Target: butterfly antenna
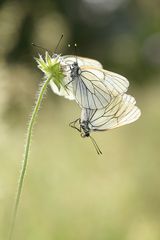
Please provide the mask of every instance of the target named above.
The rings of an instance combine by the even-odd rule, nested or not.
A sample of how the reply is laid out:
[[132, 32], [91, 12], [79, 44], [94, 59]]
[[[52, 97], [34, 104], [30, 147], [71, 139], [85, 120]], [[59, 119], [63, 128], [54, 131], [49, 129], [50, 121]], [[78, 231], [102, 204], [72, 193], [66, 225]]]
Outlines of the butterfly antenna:
[[96, 150], [97, 154], [102, 154], [102, 153], [94, 138], [90, 136], [90, 138]]
[[64, 35], [62, 34], [55, 48], [54, 53], [56, 53], [59, 46]]
[[34, 43], [31, 43], [32, 46], [43, 50], [49, 52], [52, 56], [52, 52], [48, 49], [44, 48], [41, 46]]
[[75, 50], [76, 62], [78, 66], [77, 52], [77, 43], [74, 44]]

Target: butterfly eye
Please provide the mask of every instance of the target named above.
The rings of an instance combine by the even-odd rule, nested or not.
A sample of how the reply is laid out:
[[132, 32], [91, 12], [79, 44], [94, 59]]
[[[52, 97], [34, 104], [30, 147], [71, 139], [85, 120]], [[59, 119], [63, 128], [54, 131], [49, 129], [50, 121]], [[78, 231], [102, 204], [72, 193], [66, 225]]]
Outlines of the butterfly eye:
[[78, 63], [76, 62], [74, 62], [73, 65], [73, 67], [78, 67]]

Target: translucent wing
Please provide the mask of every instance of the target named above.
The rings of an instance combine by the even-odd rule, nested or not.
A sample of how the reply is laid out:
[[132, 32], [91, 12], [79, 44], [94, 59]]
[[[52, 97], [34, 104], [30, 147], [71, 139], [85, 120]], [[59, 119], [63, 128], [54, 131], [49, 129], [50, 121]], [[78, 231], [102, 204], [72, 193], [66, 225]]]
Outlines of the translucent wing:
[[100, 109], [105, 107], [111, 100], [112, 96], [110, 92], [108, 90], [106, 86], [103, 81], [101, 81], [99, 76], [93, 73], [86, 70], [87, 71], [82, 71], [81, 73], [76, 75], [73, 77], [72, 78], [73, 94], [75, 97], [75, 99], [79, 105], [83, 108], [94, 109]]
[[104, 83], [109, 91], [112, 92], [113, 96], [114, 94], [115, 96], [126, 92], [129, 86], [129, 81], [123, 76], [119, 74], [109, 71], [103, 69], [95, 68], [91, 66], [86, 66], [81, 68], [82, 72], [82, 76], [85, 75], [86, 72], [89, 72], [98, 77], [100, 81], [104, 82]]
[[128, 80], [124, 77], [118, 74], [114, 73], [98, 68], [97, 68], [90, 66], [82, 66], [79, 70], [79, 71], [72, 69], [73, 73], [71, 77], [72, 78], [73, 94], [75, 97], [75, 99], [82, 108], [97, 109], [101, 109], [107, 106], [110, 102], [112, 98], [127, 91], [129, 84]]
[[63, 58], [64, 63], [65, 63], [69, 65], [71, 65], [75, 62], [77, 62], [79, 67], [87, 65], [87, 66], [91, 66], [99, 68], [103, 68], [102, 64], [98, 61], [93, 59], [77, 56], [77, 57], [73, 55], [67, 55], [63, 56]]
[[96, 110], [82, 109], [81, 119], [81, 123], [83, 123], [83, 121], [88, 121], [88, 128], [92, 131], [100, 131], [112, 129], [124, 125], [131, 123], [135, 121], [140, 117], [141, 113], [140, 109], [136, 106], [135, 105], [136, 103], [135, 98], [129, 95], [125, 94], [124, 95], [120, 95], [112, 99], [112, 100], [109, 105], [105, 108], [100, 110]]

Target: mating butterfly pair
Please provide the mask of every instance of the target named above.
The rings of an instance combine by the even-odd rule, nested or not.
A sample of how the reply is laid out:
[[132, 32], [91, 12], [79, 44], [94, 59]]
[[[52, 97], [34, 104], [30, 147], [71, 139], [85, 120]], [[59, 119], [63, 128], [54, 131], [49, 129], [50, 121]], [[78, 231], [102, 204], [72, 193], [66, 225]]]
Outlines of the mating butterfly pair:
[[[77, 102], [81, 108], [81, 117], [70, 123], [70, 126], [76, 129], [80, 132], [82, 137], [90, 137], [99, 155], [101, 152], [97, 145], [95, 141], [89, 134], [93, 131], [102, 131], [112, 129], [136, 121], [140, 117], [141, 113], [140, 109], [136, 105], [135, 107], [136, 101], [132, 96], [125, 94], [129, 86], [128, 80], [124, 77], [120, 75], [103, 69], [101, 63], [95, 60], [81, 57], [78, 57], [70, 55], [61, 57], [60, 55], [54, 55], [49, 62], [55, 63], [53, 62], [59, 63], [59, 71], [63, 73], [63, 77], [58, 85], [55, 77], [50, 81], [50, 85], [53, 91], [57, 94], [64, 97]], [[47, 58], [49, 59], [48, 53], [46, 53], [46, 62], [40, 57], [43, 64], [47, 62]], [[42, 71], [42, 68], [39, 61], [38, 64]]]

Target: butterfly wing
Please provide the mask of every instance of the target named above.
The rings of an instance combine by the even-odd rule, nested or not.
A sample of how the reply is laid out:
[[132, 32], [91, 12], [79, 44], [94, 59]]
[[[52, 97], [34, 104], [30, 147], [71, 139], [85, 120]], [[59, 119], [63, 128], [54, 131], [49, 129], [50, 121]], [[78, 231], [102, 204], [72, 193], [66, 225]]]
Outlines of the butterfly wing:
[[77, 62], [79, 67], [87, 65], [87, 66], [91, 66], [99, 68], [103, 68], [102, 64], [98, 61], [94, 59], [87, 58], [79, 56], [75, 57], [77, 56], [71, 55], [66, 55], [62, 57], [65, 64], [66, 63], [67, 65], [71, 65], [75, 62]]
[[68, 84], [70, 80], [70, 78], [66, 76], [64, 76], [63, 81], [60, 87], [60, 90], [57, 86], [54, 82], [54, 81], [51, 80], [50, 82], [50, 86], [53, 92], [58, 95], [61, 96], [62, 96], [70, 100], [75, 100], [75, 96], [73, 94], [73, 90], [72, 85]]
[[85, 71], [86, 68], [88, 72], [92, 72], [92, 74], [98, 76], [99, 78], [99, 80], [103, 81], [109, 91], [112, 92], [113, 96], [114, 94], [115, 96], [126, 92], [129, 86], [129, 81], [123, 76], [119, 74], [109, 71], [103, 69], [95, 68], [91, 66], [90, 67], [86, 66], [83, 69], [82, 67], [82, 72], [86, 72]]
[[110, 102], [112, 98], [127, 91], [129, 84], [128, 80], [124, 77], [118, 74], [111, 72], [98, 68], [96, 68], [92, 66], [82, 66], [80, 69], [80, 73], [73, 77], [72, 80], [73, 90], [73, 94], [75, 97], [75, 99], [82, 108], [97, 109], [101, 109], [107, 106]]
[[56, 94], [60, 96], [62, 96], [70, 100], [75, 100], [75, 98], [72, 92], [69, 88], [67, 89], [66, 89], [62, 87], [61, 86], [59, 90], [58, 88], [54, 82], [52, 81], [50, 81], [50, 86], [53, 92]]
[[81, 122], [84, 121], [88, 120], [89, 123], [88, 126], [91, 131], [100, 131], [107, 130], [119, 127], [124, 125], [129, 124], [135, 121], [140, 117], [141, 113], [140, 109], [136, 106], [135, 105], [136, 103], [135, 98], [129, 95], [125, 94], [124, 95], [120, 95], [112, 99], [110, 103], [106, 108], [98, 110], [97, 110], [82, 109]]
[[81, 73], [76, 75], [72, 79], [73, 93], [75, 97], [75, 99], [80, 106], [82, 108], [95, 109], [99, 109], [103, 108], [111, 101], [112, 97], [111, 93], [107, 88], [107, 87], [104, 82], [104, 81], [101, 80], [102, 75], [100, 71], [96, 74], [93, 72], [86, 69], [85, 70], [81, 68]]

